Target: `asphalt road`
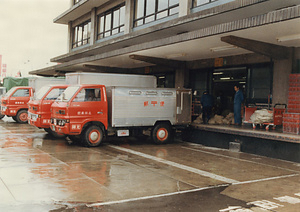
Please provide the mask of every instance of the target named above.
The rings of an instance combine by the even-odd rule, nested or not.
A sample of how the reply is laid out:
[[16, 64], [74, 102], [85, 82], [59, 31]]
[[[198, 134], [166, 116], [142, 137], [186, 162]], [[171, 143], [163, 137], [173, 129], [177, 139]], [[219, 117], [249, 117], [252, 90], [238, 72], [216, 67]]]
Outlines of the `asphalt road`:
[[0, 211], [130, 211], [215, 211], [219, 212], [284, 211], [300, 211], [300, 164], [276, 159], [202, 146], [177, 140], [165, 145], [154, 145], [148, 138], [109, 138], [101, 146], [94, 148], [86, 148], [76, 144], [69, 144], [66, 139], [55, 139], [49, 136], [44, 130], [38, 129], [27, 124], [17, 124], [10, 118], [5, 117], [0, 123]]

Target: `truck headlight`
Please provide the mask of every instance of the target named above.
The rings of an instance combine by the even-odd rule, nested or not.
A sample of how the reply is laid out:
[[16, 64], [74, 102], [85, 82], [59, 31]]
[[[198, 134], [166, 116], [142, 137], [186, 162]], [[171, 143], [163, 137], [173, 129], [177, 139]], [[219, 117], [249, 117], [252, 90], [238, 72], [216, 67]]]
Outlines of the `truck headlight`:
[[64, 119], [60, 119], [58, 120], [57, 121], [57, 125], [62, 126], [63, 126], [67, 123], [69, 123], [69, 120]]

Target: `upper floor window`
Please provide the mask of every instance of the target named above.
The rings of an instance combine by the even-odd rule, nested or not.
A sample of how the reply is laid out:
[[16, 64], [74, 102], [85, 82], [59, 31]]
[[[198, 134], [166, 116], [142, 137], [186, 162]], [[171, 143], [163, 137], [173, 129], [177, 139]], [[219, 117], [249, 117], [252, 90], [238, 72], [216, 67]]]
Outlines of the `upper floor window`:
[[102, 38], [111, 36], [124, 31], [125, 10], [125, 3], [123, 3], [99, 15], [98, 16], [97, 20], [98, 26], [97, 39], [102, 39]]
[[89, 43], [90, 42], [91, 30], [91, 21], [89, 20], [73, 28], [73, 38], [72, 47], [75, 48]]
[[139, 26], [171, 15], [175, 14], [179, 12], [179, 0], [135, 0], [135, 8], [134, 27]]
[[193, 8], [199, 6], [209, 3], [216, 1], [218, 0], [193, 0]]

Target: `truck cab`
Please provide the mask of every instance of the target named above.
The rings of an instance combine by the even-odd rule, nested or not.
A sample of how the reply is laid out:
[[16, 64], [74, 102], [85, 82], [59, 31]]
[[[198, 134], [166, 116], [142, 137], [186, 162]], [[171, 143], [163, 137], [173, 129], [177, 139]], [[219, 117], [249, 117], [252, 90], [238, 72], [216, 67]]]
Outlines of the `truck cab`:
[[34, 96], [28, 103], [28, 123], [33, 126], [35, 126], [39, 128], [43, 128], [44, 130], [52, 135], [53, 135], [53, 133], [50, 128], [50, 124], [51, 112], [50, 113], [51, 106], [56, 99], [61, 95], [68, 86], [69, 85], [49, 85], [43, 87], [37, 92], [36, 92]]
[[1, 102], [1, 114], [10, 117], [12, 117], [16, 122], [21, 123], [27, 123], [27, 119], [28, 115], [27, 113], [28, 109], [28, 102], [33, 95], [33, 91], [32, 87], [25, 86], [22, 86], [18, 87], [14, 87], [12, 88], [2, 97]]
[[108, 125], [108, 117], [107, 112], [108, 108], [106, 91], [105, 86], [101, 85], [76, 85], [72, 86], [69, 86], [59, 98], [52, 104], [51, 109], [51, 130], [60, 134], [68, 135], [71, 140], [76, 136], [81, 135], [91, 146], [98, 144], [99, 140], [102, 140], [104, 133], [107, 129]]

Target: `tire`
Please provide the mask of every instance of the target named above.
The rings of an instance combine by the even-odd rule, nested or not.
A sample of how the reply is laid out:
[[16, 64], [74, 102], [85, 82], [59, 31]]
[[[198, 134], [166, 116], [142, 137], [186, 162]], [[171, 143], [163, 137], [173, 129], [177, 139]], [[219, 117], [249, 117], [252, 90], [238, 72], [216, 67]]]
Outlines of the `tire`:
[[5, 115], [0, 114], [0, 120], [3, 119]]
[[164, 123], [160, 123], [156, 125], [155, 126], [152, 131], [152, 139], [154, 143], [159, 144], [163, 144], [167, 143], [172, 139], [173, 135], [172, 128], [170, 124]]
[[104, 134], [102, 129], [100, 127], [93, 125], [92, 125], [88, 127], [83, 131], [81, 139], [82, 144], [87, 147], [95, 147], [100, 145], [103, 139]]
[[16, 120], [18, 123], [22, 123], [23, 124], [28, 122], [27, 117], [28, 119], [28, 115], [27, 110], [21, 109], [23, 110], [18, 111], [17, 115], [16, 116]]
[[17, 122], [17, 120], [16, 116], [12, 116], [12, 119]]

